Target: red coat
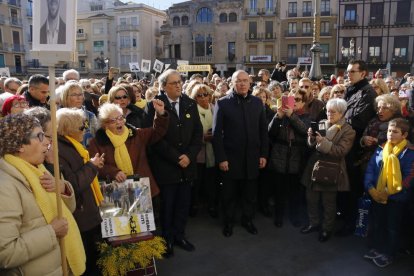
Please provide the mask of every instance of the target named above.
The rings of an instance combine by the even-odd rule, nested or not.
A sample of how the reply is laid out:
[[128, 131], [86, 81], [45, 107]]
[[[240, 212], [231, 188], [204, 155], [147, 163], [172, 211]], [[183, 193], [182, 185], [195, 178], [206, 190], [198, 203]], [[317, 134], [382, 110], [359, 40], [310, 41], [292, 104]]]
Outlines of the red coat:
[[[168, 123], [169, 119], [167, 115], [163, 116], [157, 116], [154, 121], [154, 128], [140, 128], [136, 129], [131, 126], [127, 125], [131, 133], [125, 143], [129, 153], [134, 171], [134, 173], [144, 177], [149, 177], [151, 189], [151, 193], [153, 197], [159, 194], [159, 189], [149, 166], [147, 158], [146, 148], [148, 144], [152, 144], [162, 139], [166, 132], [168, 127]], [[104, 129], [100, 128], [96, 133], [95, 137], [90, 141], [89, 148], [90, 156], [93, 156], [97, 153], [101, 154], [105, 152], [105, 165], [99, 171], [99, 178], [105, 180], [107, 179], [114, 180], [116, 175], [120, 170], [116, 165], [114, 155], [114, 148]]]

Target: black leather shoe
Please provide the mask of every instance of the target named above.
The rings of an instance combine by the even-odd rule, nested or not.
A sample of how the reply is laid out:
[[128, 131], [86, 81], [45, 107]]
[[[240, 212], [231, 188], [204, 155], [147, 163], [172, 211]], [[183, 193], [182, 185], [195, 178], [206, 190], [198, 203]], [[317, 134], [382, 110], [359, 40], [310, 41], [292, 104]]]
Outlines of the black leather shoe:
[[262, 215], [266, 217], [271, 217], [272, 215], [272, 214], [268, 206], [264, 205], [265, 206], [261, 206], [259, 209], [260, 213], [264, 214]]
[[174, 243], [168, 242], [166, 244], [166, 251], [163, 255], [163, 258], [169, 258], [173, 256], [174, 255], [174, 251], [173, 244]]
[[211, 216], [209, 217], [216, 218], [218, 217], [218, 212], [216, 208], [212, 207], [211, 207], [209, 208], [208, 209], [208, 214]]
[[326, 242], [330, 237], [331, 236], [331, 232], [327, 231], [322, 231], [319, 234], [319, 238], [317, 239], [321, 242]]
[[299, 231], [303, 234], [308, 234], [314, 232], [319, 231], [319, 226], [315, 226], [309, 225], [304, 227]]
[[229, 237], [232, 236], [233, 232], [233, 226], [230, 224], [226, 224], [223, 229], [223, 234], [225, 237]]
[[240, 224], [247, 230], [250, 234], [256, 235], [258, 232], [257, 228], [254, 225], [251, 221], [245, 221]]
[[184, 250], [191, 252], [195, 250], [195, 246], [192, 244], [187, 240], [183, 238], [184, 239], [176, 240], [175, 241], [175, 245], [176, 245]]

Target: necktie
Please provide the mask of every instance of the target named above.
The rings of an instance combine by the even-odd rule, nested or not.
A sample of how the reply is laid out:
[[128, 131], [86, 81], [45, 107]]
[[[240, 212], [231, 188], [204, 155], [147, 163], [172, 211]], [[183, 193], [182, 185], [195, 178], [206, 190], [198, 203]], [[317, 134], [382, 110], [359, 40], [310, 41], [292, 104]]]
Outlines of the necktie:
[[178, 116], [178, 113], [176, 107], [177, 102], [171, 102], [173, 112]]

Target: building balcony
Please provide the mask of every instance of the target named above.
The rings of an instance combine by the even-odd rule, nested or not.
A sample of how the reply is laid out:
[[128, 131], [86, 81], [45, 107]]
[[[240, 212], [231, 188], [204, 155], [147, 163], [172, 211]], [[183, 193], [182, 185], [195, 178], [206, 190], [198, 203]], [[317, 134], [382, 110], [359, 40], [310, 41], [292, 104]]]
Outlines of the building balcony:
[[263, 16], [275, 16], [273, 15], [277, 14], [277, 10], [276, 7], [267, 7], [269, 8], [264, 8], [260, 9], [258, 13]]
[[126, 25], [118, 25], [117, 28], [117, 32], [124, 31], [139, 31], [139, 27], [138, 25], [134, 25], [128, 24]]
[[76, 35], [76, 39], [79, 40], [86, 40], [87, 38], [87, 34], [85, 33], [77, 33]]
[[9, 51], [9, 47], [8, 43], [4, 42], [0, 42], [0, 51]]
[[408, 56], [393, 56], [391, 62], [393, 64], [410, 64], [410, 62], [408, 58]]
[[20, 18], [14, 17], [10, 17], [9, 20], [9, 24], [13, 26], [23, 27], [22, 26], [22, 20]]
[[384, 25], [384, 20], [381, 18], [375, 19], [377, 18], [371, 18], [369, 21], [369, 26], [373, 26]]
[[10, 49], [14, 52], [25, 52], [25, 50], [24, 45], [20, 44], [12, 44], [12, 49]]
[[31, 9], [26, 9], [26, 16], [29, 17], [33, 17], [33, 10]]
[[165, 24], [161, 26], [160, 30], [160, 34], [163, 35], [170, 35], [171, 33], [171, 28], [170, 24]]
[[311, 17], [312, 15], [312, 11], [303, 11], [302, 13], [302, 17]]
[[285, 31], [285, 37], [297, 37], [298, 36], [297, 32]]
[[408, 25], [412, 24], [412, 20], [411, 15], [408, 17], [399, 17], [397, 16], [395, 20], [395, 25]]
[[324, 10], [322, 11], [321, 9], [320, 13], [320, 16], [331, 16], [332, 14], [331, 10], [330, 9], [328, 10]]
[[88, 54], [88, 51], [86, 50], [78, 50], [78, 57], [85, 56], [89, 55]]
[[312, 37], [313, 35], [313, 30], [305, 30], [307, 31], [302, 31], [301, 36], [304, 37]]
[[4, 15], [0, 15], [0, 24], [5, 24], [6, 22], [6, 17]]
[[21, 1], [19, 0], [9, 0], [7, 1], [9, 5], [17, 7], [21, 7]]
[[244, 15], [247, 16], [256, 16], [258, 15], [260, 10], [256, 8], [246, 8], [244, 11]]
[[346, 19], [343, 21], [343, 25], [346, 26], [356, 26], [358, 25], [358, 21], [357, 19], [347, 20]]
[[332, 32], [330, 31], [320, 31], [320, 36], [332, 36]]
[[286, 17], [291, 17], [289, 18], [296, 17], [297, 17], [297, 12], [295, 11], [296, 12], [291, 12], [287, 11], [286, 13]]
[[189, 61], [193, 64], [204, 64], [213, 63], [213, 59], [214, 60], [212, 56], [201, 56], [197, 57], [192, 57], [191, 61]]
[[161, 32], [160, 29], [156, 29], [155, 32], [155, 37], [160, 37], [161, 36]]
[[381, 60], [381, 56], [368, 56], [366, 60], [367, 63], [372, 64], [383, 64], [383, 61]]
[[268, 55], [248, 55], [243, 57], [243, 62], [246, 63], [265, 63], [263, 64], [270, 63], [274, 63], [276, 60], [276, 56]]
[[163, 48], [158, 46], [158, 48], [156, 45], [155, 50], [155, 52], [157, 57], [161, 56], [163, 53]]
[[119, 48], [122, 49], [128, 49], [132, 48], [132, 45], [130, 44], [120, 44]]
[[261, 35], [263, 40], [275, 40], [276, 38], [276, 33], [272, 33], [268, 32], [270, 33], [262, 33]]

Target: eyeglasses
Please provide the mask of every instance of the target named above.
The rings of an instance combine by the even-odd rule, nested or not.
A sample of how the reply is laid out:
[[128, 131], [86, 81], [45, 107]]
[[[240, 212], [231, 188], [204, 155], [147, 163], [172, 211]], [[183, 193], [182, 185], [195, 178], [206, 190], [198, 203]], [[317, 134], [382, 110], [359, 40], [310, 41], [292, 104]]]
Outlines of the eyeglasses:
[[31, 140], [32, 138], [36, 138], [40, 141], [38, 142], [43, 142], [45, 136], [44, 132], [38, 132], [37, 134], [33, 135], [30, 136]]
[[344, 94], [345, 91], [343, 90], [336, 90], [332, 92], [335, 94]]
[[17, 108], [24, 108], [29, 106], [28, 102], [24, 101], [16, 101], [18, 102], [14, 102], [12, 105], [12, 107]]
[[81, 86], [85, 89], [87, 89], [91, 88], [91, 85], [87, 85], [85, 86]]
[[309, 89], [310, 86], [306, 85], [302, 85], [304, 86], [298, 86], [302, 89]]
[[129, 95], [124, 95], [122, 96], [117, 96], [113, 97], [117, 100], [126, 99], [130, 98], [127, 96]]
[[361, 71], [357, 70], [350, 70], [348, 71], [347, 69], [346, 73], [351, 74], [358, 72], [362, 72]]
[[51, 141], [52, 141], [52, 136], [48, 135], [45, 134], [44, 136]]
[[378, 106], [377, 109], [380, 110], [388, 110], [391, 108], [387, 106]]
[[207, 97], [210, 95], [207, 93], [203, 93], [201, 94], [197, 94], [197, 97], [201, 98], [202, 97]]
[[69, 95], [71, 97], [83, 97], [84, 96], [83, 93], [78, 93]]
[[178, 86], [176, 85], [181, 85], [182, 83], [182, 81], [177, 81], [173, 82], [167, 83], [167, 85]]
[[119, 121], [123, 121], [124, 119], [123, 115], [121, 115], [115, 118], [112, 118], [108, 119], [108, 122], [111, 124], [113, 124]]
[[294, 98], [295, 102], [302, 102], [302, 98], [296, 97], [298, 98]]

